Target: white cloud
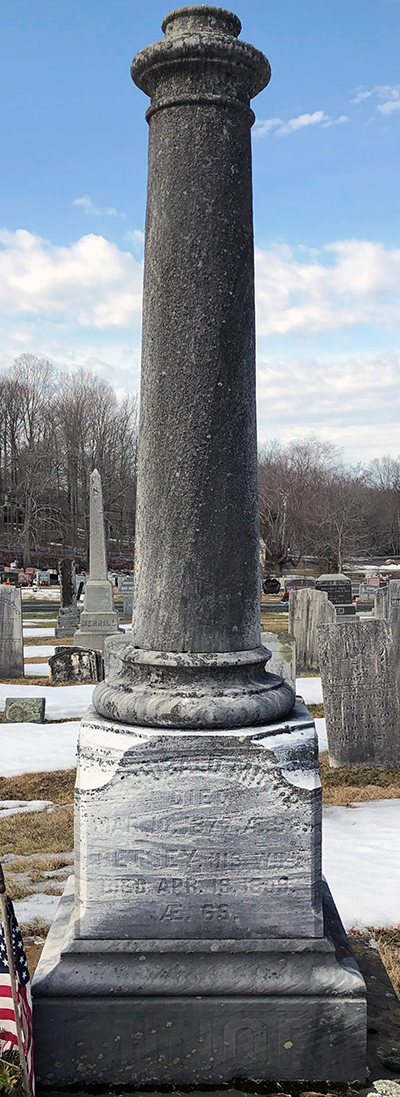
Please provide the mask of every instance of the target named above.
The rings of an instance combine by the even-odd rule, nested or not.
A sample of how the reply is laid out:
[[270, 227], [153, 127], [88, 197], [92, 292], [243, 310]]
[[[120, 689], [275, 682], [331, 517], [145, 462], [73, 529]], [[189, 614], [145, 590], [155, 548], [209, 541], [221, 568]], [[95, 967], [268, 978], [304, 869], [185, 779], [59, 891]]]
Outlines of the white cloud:
[[0, 291], [0, 309], [3, 316], [40, 317], [73, 327], [106, 329], [130, 327], [139, 322], [141, 310], [142, 267], [129, 252], [121, 251], [116, 245], [99, 235], [89, 234], [67, 247], [57, 247], [21, 228], [14, 233], [0, 230]]
[[358, 325], [399, 325], [400, 309], [400, 248], [385, 249], [382, 244], [370, 241], [346, 240], [326, 245], [321, 253], [321, 260], [311, 254], [309, 262], [298, 259], [293, 249], [286, 246], [266, 250], [256, 249], [256, 290], [258, 334], [262, 336], [277, 334], [300, 333], [310, 335], [329, 330], [341, 330]]
[[296, 356], [259, 360], [257, 369], [259, 437], [261, 442], [276, 437], [286, 443], [305, 434], [315, 434], [345, 448], [347, 460], [365, 460], [390, 452], [396, 456], [400, 451], [398, 424], [400, 413], [400, 354], [387, 351], [373, 355], [359, 354], [343, 360], [325, 361], [310, 357]]
[[307, 113], [290, 119], [286, 122], [279, 118], [274, 118], [256, 121], [254, 128], [254, 137], [260, 137], [264, 136], [275, 129], [275, 136], [285, 136], [295, 132], [302, 128], [316, 125], [320, 125], [324, 128], [343, 123], [349, 120], [346, 115], [341, 115], [335, 119], [331, 118], [322, 111], [317, 111], [311, 114]]
[[144, 233], [140, 230], [136, 229], [127, 231], [124, 235], [124, 240], [132, 244], [135, 251], [140, 253], [143, 249], [144, 243]]
[[365, 91], [358, 89], [355, 97], [351, 101], [357, 104], [367, 99], [374, 97], [378, 100], [377, 106], [377, 110], [385, 116], [389, 116], [395, 111], [400, 109], [400, 84], [396, 85], [375, 85], [371, 90]]
[[104, 216], [119, 217], [126, 218], [126, 213], [119, 213], [114, 207], [100, 208], [95, 206], [90, 196], [88, 194], [73, 200], [72, 205], [81, 208], [85, 214], [92, 216]]

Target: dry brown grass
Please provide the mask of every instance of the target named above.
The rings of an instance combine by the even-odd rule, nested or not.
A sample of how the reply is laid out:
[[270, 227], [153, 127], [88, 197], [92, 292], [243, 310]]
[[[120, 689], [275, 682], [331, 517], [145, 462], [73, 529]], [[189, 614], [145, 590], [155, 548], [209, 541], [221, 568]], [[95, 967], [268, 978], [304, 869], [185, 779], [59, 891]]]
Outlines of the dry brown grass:
[[315, 718], [319, 718], [324, 717], [324, 707], [323, 702], [319, 704], [309, 704], [307, 707], [311, 715]]
[[73, 848], [73, 806], [57, 807], [53, 812], [23, 813], [7, 817], [0, 820], [0, 847], [4, 853], [25, 854], [38, 852], [42, 853], [63, 852]]
[[0, 799], [7, 800], [50, 800], [59, 805], [69, 804], [73, 801], [76, 769], [69, 769], [50, 772], [29, 773], [14, 777], [0, 778]]
[[355, 801], [369, 801], [396, 798], [400, 798], [400, 766], [389, 766], [382, 768], [372, 768], [361, 766], [351, 766], [335, 768], [330, 767], [328, 754], [324, 753], [320, 755], [320, 772], [323, 794], [323, 805], [350, 806]]
[[[52, 636], [47, 637], [39, 636], [40, 637], [24, 638], [24, 647], [35, 646], [47, 646], [55, 644], [59, 645], [65, 641], [58, 641]], [[67, 644], [73, 642], [68, 639], [64, 642]]]
[[374, 929], [369, 926], [369, 931], [376, 942], [381, 958], [398, 997], [400, 998], [400, 925], [395, 927]]
[[6, 684], [17, 685], [24, 685], [28, 684], [33, 685], [48, 686], [53, 684], [49, 677], [36, 677], [28, 675], [22, 678], [2, 679], [1, 682], [2, 685]]

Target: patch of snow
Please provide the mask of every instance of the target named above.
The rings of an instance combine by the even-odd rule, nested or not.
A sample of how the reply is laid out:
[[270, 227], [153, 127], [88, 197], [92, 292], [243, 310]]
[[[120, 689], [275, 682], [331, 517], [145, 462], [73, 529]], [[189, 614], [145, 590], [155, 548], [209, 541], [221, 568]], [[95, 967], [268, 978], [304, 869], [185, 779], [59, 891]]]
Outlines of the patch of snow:
[[48, 895], [38, 892], [24, 899], [14, 901], [14, 907], [18, 923], [30, 923], [37, 917], [42, 919], [46, 922], [51, 923], [54, 918], [60, 899], [60, 895]]
[[50, 668], [48, 663], [31, 663], [25, 662], [24, 667], [24, 677], [41, 677], [48, 678], [50, 674]]
[[47, 658], [51, 656], [55, 653], [55, 645], [34, 645], [30, 646], [25, 644], [24, 649], [24, 658], [27, 662], [30, 659], [40, 657], [45, 657]]
[[328, 750], [328, 746], [326, 730], [326, 723], [325, 718], [315, 718], [315, 722], [317, 733], [318, 739], [319, 753], [325, 752]]
[[33, 800], [26, 801], [8, 800], [0, 800], [0, 819], [6, 816], [22, 813], [37, 812], [43, 811], [49, 807], [53, 807], [53, 801]]
[[355, 927], [363, 931], [368, 924], [375, 927], [400, 924], [400, 859], [398, 854], [400, 843], [400, 799], [355, 803], [352, 808], [329, 806], [323, 809], [323, 868], [346, 930]]
[[33, 628], [29, 627], [23, 627], [23, 638], [34, 638], [39, 636], [50, 637], [55, 637], [55, 631], [54, 627], [41, 627]]
[[296, 679], [296, 693], [304, 698], [305, 705], [323, 703], [322, 684], [320, 677], [300, 677]]
[[16, 776], [23, 773], [50, 772], [55, 770], [73, 768], [76, 764], [76, 749], [80, 724], [79, 720], [58, 724], [16, 723], [0, 725], [1, 743], [1, 774], [5, 777]]
[[46, 701], [45, 718], [55, 720], [69, 718], [80, 718], [86, 711], [91, 702], [94, 684], [80, 684], [68, 686], [45, 686], [30, 684], [15, 685], [0, 682], [0, 711], [4, 711], [6, 697], [44, 697]]

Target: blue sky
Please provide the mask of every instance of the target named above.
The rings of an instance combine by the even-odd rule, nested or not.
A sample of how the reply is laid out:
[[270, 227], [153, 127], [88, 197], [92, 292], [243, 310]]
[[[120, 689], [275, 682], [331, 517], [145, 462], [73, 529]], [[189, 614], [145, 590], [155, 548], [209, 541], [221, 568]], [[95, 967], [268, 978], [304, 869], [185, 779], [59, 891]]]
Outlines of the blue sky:
[[[348, 461], [365, 461], [382, 453], [400, 454], [400, 214], [399, 191], [400, 143], [400, 0], [247, 0], [234, 7], [243, 24], [242, 37], [266, 52], [272, 67], [271, 85], [252, 103], [258, 120], [253, 131], [254, 201], [257, 268], [258, 394], [260, 439], [289, 439], [313, 432], [343, 447]], [[119, 389], [139, 389], [140, 307], [147, 148], [146, 98], [130, 81], [129, 68], [133, 53], [158, 37], [166, 5], [155, 0], [140, 4], [135, 0], [34, 0], [0, 4], [2, 132], [0, 186], [0, 364], [5, 367], [24, 350], [49, 358], [62, 370], [89, 364]]]

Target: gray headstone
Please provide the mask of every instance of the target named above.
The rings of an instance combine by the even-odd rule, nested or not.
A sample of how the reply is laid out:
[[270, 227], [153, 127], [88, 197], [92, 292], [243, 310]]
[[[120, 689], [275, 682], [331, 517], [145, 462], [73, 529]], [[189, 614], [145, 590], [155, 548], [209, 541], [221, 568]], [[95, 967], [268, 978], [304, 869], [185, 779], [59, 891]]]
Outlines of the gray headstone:
[[124, 594], [133, 593], [134, 587], [134, 581], [133, 577], [129, 576], [125, 576], [122, 580], [119, 586], [119, 591]]
[[301, 590], [291, 592], [289, 599], [289, 633], [294, 637], [296, 645], [296, 674], [302, 674], [310, 671], [314, 672], [319, 670], [319, 657], [317, 633], [318, 624], [336, 620], [335, 610], [326, 592], [315, 590]]
[[124, 595], [123, 602], [123, 614], [124, 618], [128, 620], [132, 620], [133, 606], [133, 595]]
[[295, 576], [291, 578], [285, 578], [284, 583], [284, 589], [286, 593], [293, 591], [291, 590], [308, 589], [314, 589], [316, 581], [314, 578], [308, 577], [297, 577]]
[[375, 618], [379, 620], [387, 620], [389, 615], [389, 608], [388, 587], [376, 589], [374, 596], [374, 608]]
[[288, 682], [292, 689], [296, 692], [296, 646], [294, 637], [287, 633], [275, 633], [264, 630], [261, 634], [261, 639], [264, 646], [266, 646], [271, 653], [271, 657], [268, 661], [267, 666], [268, 671], [278, 675]]
[[340, 573], [328, 574], [322, 575], [316, 580], [315, 589], [326, 592], [330, 601], [335, 605], [351, 604], [352, 600], [352, 593], [351, 580], [346, 576]]
[[55, 648], [55, 654], [49, 658], [49, 662], [52, 682], [59, 684], [71, 682], [88, 683], [101, 681], [104, 676], [103, 667], [103, 660], [99, 651], [92, 651], [71, 646], [60, 647]]
[[118, 615], [114, 607], [113, 586], [107, 576], [106, 547], [101, 481], [98, 471], [94, 470], [90, 478], [90, 576], [86, 583], [83, 608], [80, 613], [79, 627], [74, 634], [74, 642], [77, 647], [89, 650], [97, 650], [104, 654], [105, 637], [118, 632]]
[[396, 665], [393, 655], [391, 629], [386, 621], [356, 619], [350, 623], [338, 622], [319, 626], [318, 635], [322, 684], [330, 764], [335, 767], [349, 765], [398, 765], [400, 761], [400, 712]]
[[0, 679], [5, 680], [12, 678], [24, 678], [23, 638], [22, 625], [22, 614], [21, 591], [15, 587], [1, 584], [0, 589]]
[[45, 698], [21, 697], [5, 698], [4, 723], [28, 722], [39, 723], [43, 723], [45, 716]]
[[55, 631], [55, 638], [60, 639], [73, 636], [76, 629], [78, 628], [80, 619], [80, 611], [77, 604], [75, 563], [73, 559], [67, 558], [59, 559], [58, 567], [60, 584], [60, 598], [61, 604]]

